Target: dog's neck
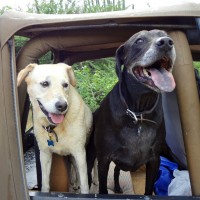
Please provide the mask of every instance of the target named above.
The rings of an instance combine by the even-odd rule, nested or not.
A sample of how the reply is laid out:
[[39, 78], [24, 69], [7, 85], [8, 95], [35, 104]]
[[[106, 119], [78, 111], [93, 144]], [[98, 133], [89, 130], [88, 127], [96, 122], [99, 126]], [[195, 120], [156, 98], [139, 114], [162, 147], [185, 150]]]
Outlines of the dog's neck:
[[149, 110], [154, 107], [155, 103], [157, 102], [158, 96], [159, 94], [146, 86], [140, 83], [131, 75], [125, 70], [122, 73], [122, 80], [120, 84], [121, 86], [121, 94], [122, 94], [125, 101], [130, 110], [136, 112], [142, 112], [148, 110]]

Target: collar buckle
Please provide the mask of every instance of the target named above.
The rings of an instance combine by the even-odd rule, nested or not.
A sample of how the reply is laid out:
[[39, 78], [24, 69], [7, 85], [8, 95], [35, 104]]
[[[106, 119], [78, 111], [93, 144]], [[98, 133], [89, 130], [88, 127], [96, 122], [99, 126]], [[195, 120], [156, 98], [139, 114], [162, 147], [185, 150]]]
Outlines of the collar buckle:
[[42, 124], [42, 126], [48, 133], [52, 133], [54, 128], [56, 127], [54, 125], [44, 126]]
[[138, 122], [138, 118], [137, 118], [136, 114], [129, 109], [127, 109], [126, 112], [126, 114], [132, 118], [133, 119], [135, 120], [133, 121], [137, 123]]
[[136, 114], [132, 111], [128, 109], [127, 108], [126, 113], [127, 115], [133, 119], [133, 123], [137, 124], [140, 120], [141, 123], [145, 121], [151, 123], [155, 125], [157, 124], [155, 121], [143, 118], [143, 114], [142, 113], [138, 114]]
[[[44, 129], [45, 130], [49, 133], [47, 134], [52, 133], [53, 133], [55, 137], [57, 142], [58, 142], [58, 137], [55, 131], [54, 132], [54, 128], [57, 126], [52, 125], [46, 126], [46, 127], [42, 125], [42, 126]], [[51, 141], [53, 140], [51, 139], [49, 135], [50, 142]]]

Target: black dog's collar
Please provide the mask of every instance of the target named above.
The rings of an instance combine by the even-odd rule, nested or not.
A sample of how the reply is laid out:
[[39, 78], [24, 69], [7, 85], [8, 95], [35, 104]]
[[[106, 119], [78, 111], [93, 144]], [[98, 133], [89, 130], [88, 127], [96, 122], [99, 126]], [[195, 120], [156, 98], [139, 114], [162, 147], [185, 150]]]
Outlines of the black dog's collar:
[[119, 84], [119, 90], [120, 98], [122, 103], [126, 109], [126, 114], [133, 119], [133, 121], [136, 125], [139, 121], [142, 122], [144, 121], [149, 122], [154, 124], [158, 124], [155, 121], [147, 119], [143, 117], [146, 114], [150, 114], [156, 107], [159, 101], [160, 96], [158, 93], [156, 101], [152, 108], [149, 110], [148, 110], [141, 112], [137, 113], [130, 110], [122, 94], [121, 89], [121, 81]]
[[132, 112], [131, 110], [127, 108], [126, 113], [127, 115], [133, 119], [133, 121], [135, 124], [139, 122], [137, 121], [143, 122], [144, 121], [149, 122], [155, 124], [157, 124], [155, 121], [144, 118], [143, 117], [143, 113], [140, 113], [140, 114]]

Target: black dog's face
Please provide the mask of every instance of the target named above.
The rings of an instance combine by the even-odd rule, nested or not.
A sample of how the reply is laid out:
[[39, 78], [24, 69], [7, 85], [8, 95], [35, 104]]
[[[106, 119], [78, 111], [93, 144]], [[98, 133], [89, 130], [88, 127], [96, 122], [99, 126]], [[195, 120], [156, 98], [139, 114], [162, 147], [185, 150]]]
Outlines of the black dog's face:
[[172, 70], [176, 55], [174, 45], [172, 39], [168, 36], [166, 32], [159, 30], [152, 30], [150, 31], [142, 31], [134, 35], [119, 48], [116, 55], [118, 57], [119, 55], [118, 61], [118, 65], [124, 64], [124, 66], [129, 73], [138, 81], [143, 84], [157, 92], [171, 92], [175, 88], [175, 84], [174, 79], [172, 74]]

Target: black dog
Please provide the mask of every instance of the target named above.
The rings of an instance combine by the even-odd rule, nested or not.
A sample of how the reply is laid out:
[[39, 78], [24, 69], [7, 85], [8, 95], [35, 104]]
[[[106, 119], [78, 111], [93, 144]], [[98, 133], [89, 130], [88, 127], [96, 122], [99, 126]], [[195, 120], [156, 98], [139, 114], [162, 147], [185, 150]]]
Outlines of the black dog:
[[[102, 102], [99, 108], [94, 114], [94, 129], [88, 149], [88, 173], [90, 174], [93, 162], [96, 155], [98, 160], [99, 186], [99, 193], [103, 194], [107, 194], [107, 178], [110, 161], [113, 161], [116, 165], [115, 173], [116, 189], [120, 190], [118, 177], [120, 169], [127, 171], [134, 171], [144, 164], [146, 164], [146, 182], [145, 195], [151, 195], [153, 191], [154, 183], [157, 177], [160, 161], [160, 156], [162, 149], [165, 145], [165, 131], [162, 108], [161, 96], [161, 92], [171, 92], [175, 87], [175, 83], [171, 73], [175, 58], [175, 51], [172, 39], [163, 31], [155, 30], [149, 31], [142, 31], [134, 35], [116, 50], [116, 70], [119, 80], [110, 93], [105, 98]], [[91, 175], [88, 180], [91, 184]], [[92, 149], [95, 148], [96, 152]]]

